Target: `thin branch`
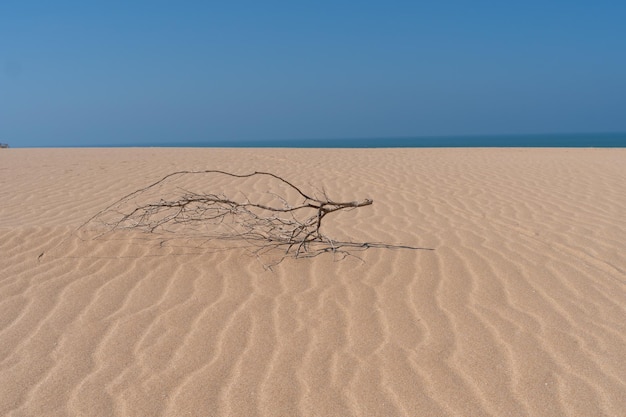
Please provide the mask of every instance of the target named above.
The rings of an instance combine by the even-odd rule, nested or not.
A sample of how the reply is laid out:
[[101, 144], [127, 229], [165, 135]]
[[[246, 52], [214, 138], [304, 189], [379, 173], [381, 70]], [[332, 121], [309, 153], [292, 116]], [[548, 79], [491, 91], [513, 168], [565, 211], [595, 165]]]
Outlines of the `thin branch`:
[[[80, 226], [78, 230], [93, 222], [103, 223], [111, 231], [122, 229], [133, 229], [151, 233], [192, 233], [210, 239], [242, 240], [257, 247], [257, 254], [268, 250], [281, 248], [285, 251], [283, 257], [310, 257], [329, 252], [348, 257], [350, 251], [372, 248], [403, 249], [424, 249], [408, 246], [366, 242], [346, 242], [336, 241], [323, 234], [323, 222], [329, 214], [344, 210], [351, 210], [374, 204], [371, 199], [341, 202], [330, 199], [324, 191], [323, 198], [312, 197], [290, 182], [273, 173], [258, 171], [247, 174], [236, 174], [220, 170], [205, 170], [201, 171], [179, 171], [169, 174], [147, 186], [126, 195], [97, 213]], [[210, 193], [198, 193], [179, 187], [175, 188], [183, 194], [170, 199], [161, 196], [157, 201], [146, 203], [137, 202], [139, 197], [164, 185], [167, 180], [189, 175], [216, 174], [241, 179], [257, 176], [276, 180], [285, 185], [304, 200], [293, 206], [286, 197], [270, 192], [266, 193], [280, 203], [278, 208], [266, 203], [253, 202], [246, 198], [243, 202], [232, 199], [225, 195]], [[198, 226], [203, 226], [203, 230], [198, 230]]]

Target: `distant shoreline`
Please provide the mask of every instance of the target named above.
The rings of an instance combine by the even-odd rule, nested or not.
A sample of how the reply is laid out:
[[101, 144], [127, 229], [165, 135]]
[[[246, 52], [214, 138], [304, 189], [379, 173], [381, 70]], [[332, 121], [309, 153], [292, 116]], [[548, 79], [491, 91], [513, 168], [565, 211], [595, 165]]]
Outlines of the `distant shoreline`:
[[10, 147], [27, 148], [67, 148], [82, 147], [93, 148], [104, 147], [108, 148], [121, 147], [175, 147], [188, 148], [192, 147], [203, 148], [556, 148], [626, 148], [626, 133], [576, 133], [574, 134], [483, 135], [402, 137], [311, 139], [226, 140], [194, 141], [190, 140], [149, 142], [145, 141], [113, 142], [96, 142], [92, 144], [72, 143], [65, 145], [36, 144], [23, 146], [15, 145]]

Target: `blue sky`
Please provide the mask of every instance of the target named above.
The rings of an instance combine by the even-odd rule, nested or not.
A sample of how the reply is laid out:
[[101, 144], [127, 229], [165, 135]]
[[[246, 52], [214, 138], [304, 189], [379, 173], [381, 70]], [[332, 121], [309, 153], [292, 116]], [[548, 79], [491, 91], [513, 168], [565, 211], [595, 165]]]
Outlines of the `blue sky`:
[[303, 2], [241, 1], [104, 1], [100, 2], [7, 0], [0, 2], [0, 141], [16, 146], [76, 146], [253, 140], [278, 139], [591, 132], [625, 132], [626, 126], [626, 1], [470, 1], [407, 2], [329, 1]]

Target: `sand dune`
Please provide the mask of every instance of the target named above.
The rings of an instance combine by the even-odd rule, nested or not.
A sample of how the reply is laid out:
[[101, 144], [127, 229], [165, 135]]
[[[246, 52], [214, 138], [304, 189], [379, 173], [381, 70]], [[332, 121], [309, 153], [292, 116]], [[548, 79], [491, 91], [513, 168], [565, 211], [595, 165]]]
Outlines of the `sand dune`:
[[[245, 149], [8, 149], [0, 152], [0, 416], [625, 416], [626, 406], [626, 149], [391, 149], [387, 150]], [[372, 197], [374, 205], [328, 217], [324, 232], [334, 238], [407, 245], [434, 250], [368, 249], [341, 260], [328, 253], [308, 260], [287, 258], [269, 270], [266, 265], [281, 254], [252, 255], [249, 250], [218, 241], [205, 244], [182, 237], [163, 244], [160, 238], [122, 230], [93, 241], [103, 230], [95, 223], [74, 232], [90, 217], [119, 198], [173, 171], [219, 169], [235, 172], [271, 171], [313, 192], [324, 189], [329, 196], [348, 201]], [[195, 190], [232, 192], [233, 183], [223, 178], [196, 178], [184, 185]], [[256, 198], [267, 192], [267, 183], [255, 179], [243, 185], [246, 195]]]

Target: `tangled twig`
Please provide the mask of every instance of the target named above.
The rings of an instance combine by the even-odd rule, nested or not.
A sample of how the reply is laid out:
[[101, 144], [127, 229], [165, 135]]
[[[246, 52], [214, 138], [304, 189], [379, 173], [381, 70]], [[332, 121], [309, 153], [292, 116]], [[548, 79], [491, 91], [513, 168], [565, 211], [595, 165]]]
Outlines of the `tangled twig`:
[[[107, 226], [109, 231], [124, 229], [133, 229], [151, 233], [189, 233], [211, 239], [243, 240], [256, 246], [259, 252], [282, 248], [283, 256], [310, 257], [329, 252], [348, 256], [350, 250], [362, 250], [373, 247], [388, 248], [422, 249], [408, 246], [390, 245], [380, 243], [336, 241], [322, 233], [323, 220], [330, 214], [343, 210], [349, 210], [372, 205], [372, 199], [344, 202], [339, 202], [326, 197], [320, 198], [309, 195], [290, 182], [279, 176], [268, 172], [255, 172], [248, 174], [236, 174], [220, 170], [180, 171], [172, 173], [149, 185], [125, 196], [96, 214], [79, 228], [97, 220]], [[216, 193], [198, 193], [178, 188], [179, 193], [171, 198], [160, 198], [156, 201], [136, 203], [134, 207], [128, 207], [144, 194], [161, 186], [168, 180], [185, 176], [185, 175], [216, 174], [239, 179], [263, 177], [275, 180], [301, 201], [297, 204], [289, 203], [286, 197], [275, 194], [266, 194], [272, 197], [269, 203], [252, 202], [246, 197], [237, 199]]]

